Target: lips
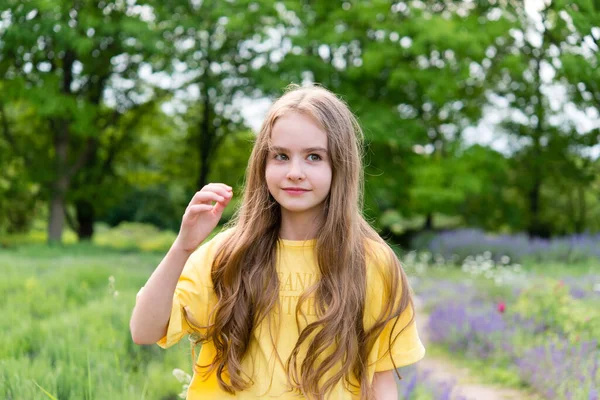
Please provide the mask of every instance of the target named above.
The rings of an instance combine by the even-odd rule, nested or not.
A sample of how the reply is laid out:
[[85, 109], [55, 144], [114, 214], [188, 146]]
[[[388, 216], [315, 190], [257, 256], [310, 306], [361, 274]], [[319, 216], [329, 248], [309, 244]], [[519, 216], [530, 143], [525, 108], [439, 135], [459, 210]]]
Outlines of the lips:
[[291, 187], [287, 188], [283, 188], [283, 190], [290, 194], [302, 194], [308, 192], [309, 190], [301, 188]]

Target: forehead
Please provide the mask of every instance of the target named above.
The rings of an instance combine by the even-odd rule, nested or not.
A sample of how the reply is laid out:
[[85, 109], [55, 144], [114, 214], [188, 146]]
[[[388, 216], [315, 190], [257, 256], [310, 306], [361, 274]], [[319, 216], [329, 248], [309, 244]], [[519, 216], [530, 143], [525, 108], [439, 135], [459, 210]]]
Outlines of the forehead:
[[322, 147], [327, 149], [328, 139], [327, 134], [314, 119], [304, 114], [292, 112], [293, 113], [287, 113], [278, 118], [273, 126], [271, 134], [270, 143], [272, 147], [282, 147], [290, 149], [301, 148], [309, 146], [312, 147]]

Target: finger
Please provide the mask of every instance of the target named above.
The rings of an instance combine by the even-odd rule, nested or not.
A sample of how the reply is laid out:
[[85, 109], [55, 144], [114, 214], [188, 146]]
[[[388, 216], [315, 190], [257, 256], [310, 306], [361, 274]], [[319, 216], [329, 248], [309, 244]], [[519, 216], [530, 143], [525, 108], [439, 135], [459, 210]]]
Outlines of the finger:
[[204, 186], [200, 192], [211, 192], [216, 193], [224, 197], [230, 197], [232, 193], [232, 189], [231, 191], [228, 186], [221, 184], [211, 184]]
[[216, 185], [223, 186], [223, 187], [231, 189], [231, 186], [228, 185], [220, 182], [212, 182], [206, 185]]
[[208, 187], [206, 186], [199, 192], [210, 192], [215, 193], [222, 197], [224, 198], [222, 199], [229, 199], [233, 196], [233, 192], [229, 190], [227, 190], [220, 186], [212, 186]]
[[210, 187], [210, 188], [214, 188], [218, 187], [223, 189], [226, 191], [230, 192], [232, 191], [232, 187], [228, 185], [221, 183], [209, 183], [209, 184], [205, 186], [205, 188]]
[[214, 213], [212, 214], [218, 215], [220, 216], [224, 210], [226, 206], [227, 206], [228, 200], [227, 203], [223, 202], [217, 202], [214, 207], [212, 212]]
[[200, 191], [196, 193], [190, 202], [190, 206], [196, 204], [209, 204], [212, 202], [220, 202], [225, 201], [225, 197], [215, 192], [206, 190], [207, 191]]
[[221, 202], [217, 202], [215, 205], [213, 212], [216, 215], [220, 215], [226, 207], [230, 202], [232, 198], [233, 194], [232, 193], [231, 197], [226, 198], [225, 201]]

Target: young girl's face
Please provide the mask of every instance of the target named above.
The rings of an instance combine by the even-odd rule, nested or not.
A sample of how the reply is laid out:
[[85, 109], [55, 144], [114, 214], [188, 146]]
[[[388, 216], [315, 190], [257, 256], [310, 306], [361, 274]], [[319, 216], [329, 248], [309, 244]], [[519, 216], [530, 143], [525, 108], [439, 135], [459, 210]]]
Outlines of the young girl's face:
[[314, 217], [320, 212], [330, 191], [332, 176], [331, 162], [328, 153], [328, 142], [326, 133], [312, 118], [300, 113], [289, 113], [277, 118], [271, 133], [271, 146], [266, 165], [265, 177], [269, 191], [281, 207], [283, 216], [287, 213], [304, 214], [308, 217]]

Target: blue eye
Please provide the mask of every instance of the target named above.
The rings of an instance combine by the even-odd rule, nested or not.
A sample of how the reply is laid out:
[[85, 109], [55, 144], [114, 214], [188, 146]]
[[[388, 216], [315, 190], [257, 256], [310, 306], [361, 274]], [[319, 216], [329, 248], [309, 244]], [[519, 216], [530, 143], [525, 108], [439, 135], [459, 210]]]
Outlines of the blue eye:
[[284, 154], [276, 154], [274, 158], [277, 160], [281, 161], [286, 160], [288, 159], [286, 155]]
[[317, 161], [321, 160], [321, 157], [319, 155], [315, 154], [311, 154], [307, 157], [309, 157], [310, 161]]

